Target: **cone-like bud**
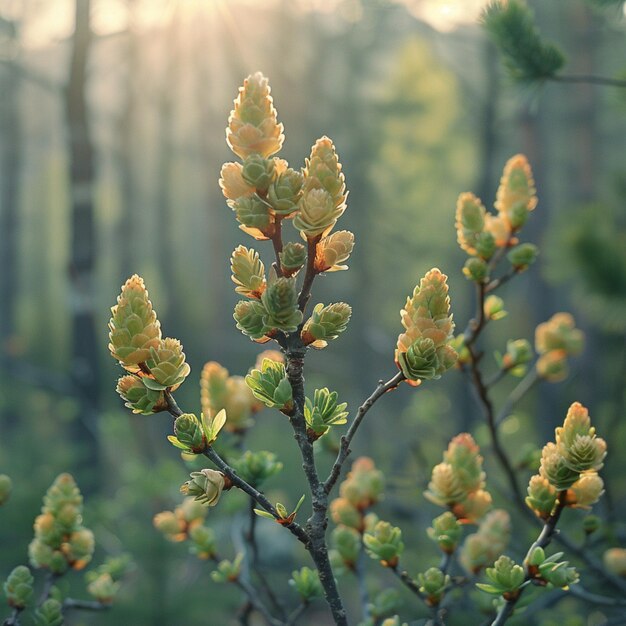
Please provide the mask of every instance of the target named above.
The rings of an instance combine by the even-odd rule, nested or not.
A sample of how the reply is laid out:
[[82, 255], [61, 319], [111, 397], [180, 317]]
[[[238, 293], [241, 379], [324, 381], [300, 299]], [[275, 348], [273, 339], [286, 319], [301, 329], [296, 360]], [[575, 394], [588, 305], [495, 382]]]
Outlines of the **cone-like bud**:
[[492, 498], [489, 492], [483, 489], [481, 489], [468, 493], [463, 501], [454, 505], [453, 512], [462, 523], [478, 523], [492, 507]]
[[205, 364], [202, 371], [200, 380], [201, 392], [201, 403], [202, 413], [212, 417], [220, 410], [225, 407], [227, 398], [227, 383], [229, 376], [228, 370], [215, 361], [210, 361]]
[[190, 372], [190, 367], [186, 362], [186, 358], [179, 340], [172, 338], [166, 338], [162, 340], [157, 348], [150, 347], [150, 358], [146, 361], [151, 373], [151, 377], [145, 377], [143, 381], [147, 388], [159, 391], [169, 388], [173, 391], [180, 386]]
[[384, 521], [381, 521], [377, 523], [372, 531], [367, 531], [363, 536], [363, 540], [367, 553], [371, 558], [379, 560], [383, 566], [393, 568], [397, 566], [399, 558], [403, 551], [404, 547], [401, 530]]
[[278, 279], [272, 271], [267, 288], [261, 296], [261, 301], [265, 309], [266, 314], [263, 321], [266, 327], [281, 330], [285, 332], [291, 332], [296, 330], [298, 326], [302, 321], [302, 313], [298, 308], [298, 296], [295, 281], [295, 279], [282, 277]]
[[567, 356], [574, 356], [580, 354], [584, 345], [584, 336], [583, 332], [576, 328], [574, 319], [572, 315], [568, 313], [557, 313], [548, 321], [538, 325], [535, 332], [535, 346], [538, 353], [543, 354], [556, 350], [561, 350], [565, 352]]
[[237, 220], [241, 223], [239, 228], [257, 240], [267, 240], [271, 236], [274, 226], [274, 221], [270, 211], [270, 207], [260, 198], [255, 194], [247, 196], [243, 196], [239, 198], [234, 202], [233, 207]]
[[243, 300], [238, 302], [235, 307], [233, 316], [236, 322], [236, 326], [240, 331], [251, 339], [260, 343], [264, 343], [270, 339], [266, 335], [271, 329], [265, 323], [267, 316], [267, 312], [261, 302], [255, 301], [247, 301]]
[[190, 480], [184, 483], [180, 489], [181, 493], [194, 498], [197, 501], [208, 506], [215, 506], [218, 502], [225, 485], [225, 477], [221, 472], [210, 469], [204, 469], [198, 472], [192, 472], [190, 475]]
[[255, 189], [246, 183], [243, 177], [243, 166], [238, 163], [230, 162], [224, 164], [221, 170], [219, 184], [224, 196], [226, 197], [228, 206], [234, 210], [235, 201], [240, 198], [246, 196], [250, 196], [255, 193]]
[[462, 193], [457, 200], [456, 219], [457, 239], [461, 248], [472, 256], [476, 255], [487, 261], [494, 253], [496, 247], [492, 234], [484, 231], [486, 211], [479, 198], [471, 193]]
[[192, 528], [189, 532], [189, 538], [192, 543], [190, 551], [199, 558], [204, 560], [214, 558], [216, 553], [216, 539], [215, 534], [212, 529], [202, 525], [199, 525]]
[[161, 340], [161, 330], [142, 278], [135, 274], [122, 286], [121, 292], [117, 299], [117, 304], [111, 309], [112, 315], [109, 325], [109, 349], [112, 355], [127, 369], [135, 372], [139, 370], [139, 364], [148, 360], [150, 356], [150, 349], [159, 347]]
[[276, 408], [288, 414], [293, 410], [292, 388], [287, 378], [284, 364], [270, 359], [264, 359], [260, 370], [252, 370], [245, 380], [255, 397], [267, 406], [271, 408]]
[[274, 159], [269, 159], [265, 158], [259, 154], [253, 153], [245, 158], [241, 174], [243, 179], [247, 184], [256, 189], [257, 193], [264, 194], [268, 189], [276, 175]]
[[477, 532], [467, 536], [460, 551], [460, 563], [468, 573], [476, 573], [490, 563], [505, 550], [510, 538], [511, 528], [510, 516], [505, 510], [495, 509], [486, 515], [480, 524]]
[[10, 497], [12, 490], [12, 480], [8, 475], [4, 474], [0, 474], [0, 506], [6, 503]]
[[373, 460], [368, 457], [360, 457], [354, 461], [350, 471], [340, 488], [340, 493], [341, 497], [346, 499], [361, 512], [377, 503], [382, 497], [385, 484], [384, 474], [376, 468]]
[[218, 564], [218, 568], [210, 574], [213, 581], [218, 583], [235, 582], [239, 578], [241, 571], [241, 565], [243, 561], [243, 553], [239, 553], [234, 561], [223, 560]]
[[535, 475], [531, 477], [527, 490], [528, 495], [525, 500], [527, 505], [536, 515], [545, 520], [549, 517], [556, 503], [557, 497], [557, 491], [551, 484], [548, 479], [540, 475]]
[[508, 340], [505, 354], [499, 359], [501, 368], [509, 371], [515, 376], [522, 376], [526, 371], [526, 364], [532, 360], [534, 354], [530, 343], [526, 339]]
[[292, 572], [292, 577], [288, 583], [292, 586], [306, 604], [315, 597], [321, 597], [323, 594], [323, 589], [320, 581], [318, 572], [308, 567], [302, 567], [301, 569]]
[[487, 263], [481, 258], [475, 257], [470, 257], [465, 263], [462, 272], [467, 279], [478, 283], [484, 282], [488, 278], [489, 270]]
[[306, 261], [306, 249], [302, 244], [290, 242], [284, 245], [283, 251], [279, 253], [279, 256], [283, 272], [286, 277], [290, 277], [296, 275], [303, 266]]
[[284, 218], [290, 217], [298, 210], [298, 203], [302, 194], [303, 176], [300, 172], [288, 168], [278, 175], [268, 188], [267, 199], [271, 205], [274, 212]]
[[33, 594], [33, 587], [34, 579], [28, 568], [22, 565], [14, 568], [9, 575], [4, 584], [3, 587], [9, 606], [18, 609], [24, 609], [29, 602]]
[[591, 422], [587, 409], [576, 401], [570, 407], [562, 427], [556, 428], [556, 440], [559, 454], [563, 457], [565, 464], [575, 472], [597, 471], [602, 468], [604, 459], [606, 455], [606, 442], [595, 435], [595, 428], [591, 426]]
[[572, 567], [568, 567], [568, 561], [558, 561], [563, 555], [562, 551], [546, 558], [544, 550], [538, 547], [533, 550], [528, 560], [529, 569], [534, 578], [545, 581], [543, 584], [549, 583], [558, 588], [567, 589], [569, 585], [577, 582], [579, 577], [577, 571]]
[[505, 317], [508, 313], [504, 309], [504, 301], [499, 297], [495, 295], [490, 295], [485, 299], [484, 306], [484, 315], [490, 320], [496, 321]]
[[428, 489], [424, 494], [426, 498], [435, 503], [442, 506], [451, 505], [462, 500], [465, 496], [465, 492], [459, 483], [453, 467], [447, 463], [440, 463], [433, 468], [430, 483], [429, 481]]
[[425, 600], [427, 605], [432, 606], [437, 606], [440, 602], [450, 582], [450, 575], [444, 574], [439, 568], [431, 567], [426, 572], [418, 574], [417, 579], [420, 592], [426, 596]]
[[485, 233], [489, 234], [494, 242], [496, 247], [501, 248], [505, 247], [508, 245], [514, 245], [518, 240], [511, 235], [511, 228], [505, 216], [499, 215], [495, 216], [491, 214], [487, 213], [485, 217]]
[[183, 541], [188, 538], [188, 533], [197, 526], [201, 525], [207, 513], [207, 508], [192, 498], [186, 498], [180, 506], [176, 507], [174, 511], [164, 511], [155, 515], [153, 521], [155, 528], [164, 534], [168, 540], [175, 542]]
[[256, 488], [260, 488], [266, 480], [280, 472], [283, 468], [283, 464], [278, 461], [274, 453], [266, 451], [253, 452], [248, 450], [238, 459], [232, 461], [231, 464], [238, 475], [249, 484]]
[[271, 90], [267, 78], [259, 72], [247, 77], [244, 82], [234, 103], [234, 109], [230, 115], [226, 132], [227, 143], [233, 152], [238, 156], [244, 159], [255, 152], [267, 158], [280, 150], [284, 140], [283, 125], [277, 122], [277, 114], [270, 94]]
[[346, 329], [352, 313], [351, 305], [341, 302], [325, 306], [321, 303], [317, 304], [314, 308], [311, 316], [304, 325], [301, 335], [305, 345], [311, 345], [316, 348], [324, 348], [328, 343], [328, 341], [335, 339]]
[[147, 415], [166, 410], [167, 405], [162, 391], [153, 390], [146, 387], [143, 382], [143, 378], [133, 375], [126, 375], [118, 380], [117, 388], [117, 392], [125, 402], [125, 406], [133, 411], [133, 413]]
[[518, 154], [509, 159], [505, 166], [496, 197], [495, 206], [500, 216], [504, 218], [513, 230], [519, 229], [527, 220], [529, 212], [535, 209], [537, 202], [536, 191], [531, 169], [525, 156]]
[[484, 484], [485, 475], [482, 469], [483, 458], [480, 454], [479, 448], [470, 434], [466, 433], [462, 433], [453, 438], [450, 442], [444, 456], [444, 461], [450, 464], [454, 469], [456, 480], [461, 488], [467, 492], [472, 492], [481, 488]]
[[106, 573], [101, 575], [88, 584], [87, 589], [88, 593], [103, 604], [107, 604], [111, 603], [118, 592], [120, 587], [119, 583], [113, 580], [110, 574]]
[[553, 487], [559, 491], [567, 489], [573, 485], [579, 477], [579, 473], [571, 469], [571, 468], [560, 453], [556, 444], [549, 442], [543, 447], [540, 469], [540, 475], [548, 480]]
[[448, 554], [453, 553], [457, 546], [462, 534], [462, 527], [457, 520], [454, 514], [450, 512], [446, 512], [433, 520], [432, 525], [427, 531], [429, 538], [437, 543], [442, 551]]
[[540, 356], [536, 363], [536, 369], [539, 376], [549, 382], [555, 383], [565, 380], [569, 373], [569, 369], [566, 352], [563, 350], [552, 350]]
[[450, 300], [448, 294], [447, 277], [434, 267], [423, 277], [401, 312], [401, 320], [406, 331], [399, 336], [395, 356], [396, 362], [408, 380], [414, 384], [419, 384], [421, 380], [439, 378], [444, 372], [455, 364], [458, 356], [449, 343], [454, 329], [454, 325], [450, 309]]
[[566, 496], [566, 504], [574, 508], [590, 509], [593, 505], [597, 503], [604, 492], [604, 484], [602, 479], [595, 473], [585, 473], [568, 489]]
[[525, 271], [529, 266], [535, 262], [539, 253], [539, 249], [534, 244], [528, 243], [524, 243], [514, 247], [507, 255], [507, 258], [511, 264], [518, 272]]
[[235, 291], [245, 297], [259, 299], [266, 287], [265, 268], [257, 252], [240, 244], [234, 251], [231, 257], [231, 261], [232, 281], [237, 285]]
[[313, 401], [308, 398], [305, 399], [305, 421], [309, 430], [309, 435], [312, 439], [316, 439], [327, 432], [331, 426], [345, 424], [347, 421], [348, 412], [346, 411], [347, 403], [338, 404], [338, 394], [335, 392], [330, 392], [327, 388], [315, 389]]
[[330, 515], [335, 524], [349, 527], [361, 531], [363, 530], [363, 519], [362, 514], [348, 499], [339, 497], [333, 500], [330, 505]]
[[299, 211], [294, 217], [293, 224], [301, 233], [304, 239], [315, 239], [313, 238], [324, 236], [330, 232], [343, 212], [343, 210], [339, 210], [334, 206], [333, 197], [324, 189], [319, 188], [309, 190], [304, 192], [299, 202]]
[[52, 598], [47, 598], [42, 604], [35, 613], [35, 622], [36, 626], [62, 626], [64, 622], [63, 612], [61, 603], [57, 600]]
[[519, 593], [519, 589], [525, 580], [525, 574], [523, 568], [507, 556], [501, 555], [494, 564], [493, 568], [486, 568], [486, 574], [491, 584], [483, 584], [479, 583], [475, 586], [484, 591], [496, 595], [503, 595], [507, 600], [516, 597]]
[[354, 235], [349, 231], [338, 231], [327, 236], [320, 240], [316, 248], [315, 269], [318, 272], [332, 272], [336, 271], [347, 270], [348, 266], [343, 264], [349, 257], [354, 247]]
[[207, 441], [203, 431], [202, 425], [195, 415], [191, 414], [183, 414], [176, 418], [174, 425], [174, 431], [178, 442], [187, 448], [191, 453], [198, 454], [205, 450], [207, 445]]
[[345, 178], [342, 172], [342, 168], [332, 142], [328, 137], [324, 136], [317, 140], [311, 150], [310, 156], [307, 160], [303, 171], [304, 177], [303, 190], [305, 194], [316, 189], [323, 189], [332, 197], [333, 206], [342, 214], [346, 207], [347, 193], [345, 187]]
[[607, 570], [616, 575], [626, 577], [626, 548], [612, 548], [606, 551], [603, 556], [603, 563]]
[[44, 496], [42, 512], [34, 522], [35, 537], [29, 546], [30, 563], [33, 567], [49, 569], [53, 574], [63, 574], [68, 568], [81, 569], [91, 560], [94, 548], [93, 534], [82, 525], [82, 496], [72, 476], [68, 474], [60, 474]]
[[359, 555], [361, 547], [361, 536], [357, 531], [349, 527], [341, 525], [334, 529], [332, 533], [332, 543], [342, 559], [344, 565], [351, 569], [355, 568]]

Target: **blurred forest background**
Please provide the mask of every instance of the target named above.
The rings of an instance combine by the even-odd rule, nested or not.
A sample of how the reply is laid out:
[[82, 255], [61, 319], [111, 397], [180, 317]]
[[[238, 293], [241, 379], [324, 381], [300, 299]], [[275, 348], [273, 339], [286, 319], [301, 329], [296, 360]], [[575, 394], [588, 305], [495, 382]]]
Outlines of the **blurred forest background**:
[[[588, 405], [600, 435], [609, 441], [609, 456], [603, 474], [610, 487], [598, 510], [612, 522], [604, 530], [611, 545], [623, 545], [626, 481], [624, 406], [626, 303], [626, 94], [626, 90], [583, 84], [551, 84], [526, 90], [511, 84], [478, 21], [481, 0], [0, 0], [0, 471], [12, 475], [16, 493], [0, 513], [0, 578], [24, 561], [43, 493], [59, 472], [72, 471], [86, 498], [85, 524], [96, 532], [97, 563], [107, 554], [130, 552], [136, 566], [112, 612], [72, 616], [69, 623], [149, 625], [227, 624], [241, 602], [237, 592], [210, 581], [211, 565], [186, 554], [186, 547], [168, 543], [152, 526], [152, 515], [181, 501], [177, 490], [189, 471], [165, 439], [171, 428], [169, 416], [130, 416], [114, 390], [119, 373], [107, 350], [107, 322], [121, 283], [133, 272], [143, 275], [167, 335], [182, 340], [193, 375], [176, 396], [187, 411], [199, 410], [198, 376], [206, 360], [217, 360], [234, 373], [245, 374], [261, 349], [237, 332], [231, 314], [237, 298], [229, 277], [229, 254], [244, 238], [217, 185], [221, 163], [232, 159], [223, 135], [236, 90], [246, 75], [261, 69], [268, 77], [287, 138], [283, 155], [297, 168], [317, 137], [327, 133], [337, 146], [350, 194], [342, 226], [355, 232], [357, 244], [347, 272], [316, 282], [315, 301], [345, 300], [353, 305], [353, 319], [339, 343], [308, 358], [308, 384], [329, 384], [352, 409], [394, 372], [393, 351], [399, 328], [399, 311], [419, 276], [434, 265], [449, 274], [454, 315], [462, 329], [473, 309], [473, 289], [460, 272], [464, 258], [455, 241], [454, 214], [457, 193], [470, 189], [491, 205], [504, 161], [518, 151], [527, 154], [535, 174], [540, 204], [525, 229], [525, 238], [541, 246], [540, 261], [502, 292], [510, 316], [487, 331], [492, 350], [503, 349], [506, 338], [533, 337], [535, 326], [560, 310], [571, 311], [588, 340], [566, 383], [539, 385], [503, 426], [503, 441], [515, 461], [525, 443], [543, 445], [574, 399]], [[450, 436], [471, 428], [485, 451], [488, 484], [501, 503], [504, 482], [490, 453], [480, 411], [459, 373], [415, 393], [407, 386], [378, 404], [356, 440], [356, 451], [373, 455], [391, 483], [382, 509], [404, 530], [411, 560], [425, 568], [438, 558], [423, 532], [437, 511], [421, 494]], [[602, 9], [583, 0], [531, 1], [540, 30], [566, 53], [570, 73], [617, 75], [626, 57], [626, 19], [620, 6]], [[294, 503], [303, 491], [296, 448], [280, 417], [267, 411], [259, 413], [249, 446], [276, 451], [287, 469], [267, 487], [272, 500]], [[262, 558], [280, 589], [304, 556], [276, 525], [260, 523]], [[536, 618], [543, 624], [593, 625], [602, 623], [602, 612], [567, 600]], [[237, 540], [247, 511], [234, 492], [209, 516], [220, 537]], [[528, 545], [532, 532], [514, 518], [514, 551]], [[408, 594], [402, 614], [424, 614]], [[372, 564], [372, 586], [391, 584]], [[569, 515], [573, 535], [581, 539], [580, 517]], [[305, 623], [326, 624], [324, 608]], [[516, 383], [502, 383], [502, 398]]]

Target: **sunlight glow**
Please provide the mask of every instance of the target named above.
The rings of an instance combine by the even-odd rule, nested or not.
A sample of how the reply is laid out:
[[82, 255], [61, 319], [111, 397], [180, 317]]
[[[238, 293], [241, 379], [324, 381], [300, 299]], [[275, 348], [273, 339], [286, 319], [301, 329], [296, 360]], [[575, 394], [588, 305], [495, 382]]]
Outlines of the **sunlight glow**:
[[417, 18], [426, 22], [436, 29], [442, 32], [450, 32], [463, 25], [475, 23], [488, 0], [393, 0], [405, 6], [409, 12]]

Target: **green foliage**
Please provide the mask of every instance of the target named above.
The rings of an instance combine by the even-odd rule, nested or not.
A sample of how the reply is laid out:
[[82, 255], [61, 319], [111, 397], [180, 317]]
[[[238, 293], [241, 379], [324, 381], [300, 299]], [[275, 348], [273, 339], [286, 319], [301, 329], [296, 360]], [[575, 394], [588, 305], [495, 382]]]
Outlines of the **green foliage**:
[[29, 569], [25, 566], [17, 566], [12, 570], [4, 584], [3, 587], [9, 606], [19, 609], [23, 609], [27, 606], [33, 595], [33, 587], [34, 579]]
[[505, 597], [512, 597], [519, 592], [519, 590], [525, 581], [525, 574], [523, 568], [508, 557], [503, 555], [498, 558], [493, 567], [486, 569], [486, 574], [491, 584], [477, 583], [476, 586], [483, 591], [496, 595], [505, 595]]
[[337, 392], [330, 392], [327, 388], [315, 389], [313, 401], [306, 397], [304, 417], [308, 427], [317, 438], [326, 433], [331, 426], [341, 425], [347, 422], [348, 411], [345, 411], [347, 403], [338, 404], [338, 396]]
[[385, 521], [379, 521], [371, 531], [366, 532], [363, 536], [363, 542], [366, 548], [368, 555], [373, 559], [379, 560], [384, 566], [395, 568], [404, 549], [404, 544], [402, 541], [402, 531], [398, 528]]
[[315, 598], [323, 596], [323, 591], [317, 570], [313, 570], [307, 566], [293, 572], [289, 583], [296, 591], [300, 596], [304, 602], [308, 602]]
[[214, 582], [219, 583], [234, 582], [239, 578], [241, 571], [241, 567], [244, 557], [243, 553], [239, 553], [233, 561], [223, 560], [218, 564], [217, 569], [211, 573], [211, 577]]
[[283, 412], [289, 414], [293, 407], [292, 391], [291, 386], [287, 377], [284, 364], [270, 359], [264, 359], [260, 369], [253, 369], [245, 379], [254, 396], [270, 408], [277, 408]]
[[266, 451], [262, 451], [254, 452], [247, 449], [241, 457], [230, 462], [232, 466], [240, 477], [253, 486], [257, 488], [261, 487], [269, 478], [281, 472], [283, 468], [283, 464], [277, 460], [276, 454]]
[[506, 67], [511, 77], [516, 81], [526, 83], [554, 78], [564, 64], [564, 57], [557, 47], [543, 40], [535, 25], [531, 10], [520, 0], [495, 0], [485, 10], [482, 18], [484, 26], [502, 55]]

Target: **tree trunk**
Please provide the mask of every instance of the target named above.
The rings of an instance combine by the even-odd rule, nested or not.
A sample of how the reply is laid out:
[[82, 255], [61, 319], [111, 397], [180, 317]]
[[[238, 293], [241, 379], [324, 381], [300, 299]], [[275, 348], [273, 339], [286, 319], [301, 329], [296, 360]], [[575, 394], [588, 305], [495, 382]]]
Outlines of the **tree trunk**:
[[96, 334], [94, 303], [94, 274], [96, 258], [96, 236], [94, 202], [94, 153], [90, 133], [86, 95], [87, 63], [92, 37], [90, 26], [90, 0], [75, 0], [75, 29], [72, 37], [69, 80], [65, 92], [65, 109], [68, 138], [71, 215], [71, 245], [69, 275], [71, 293], [72, 355], [71, 374], [79, 396], [81, 407], [80, 416], [74, 426], [73, 436], [83, 445], [89, 441], [89, 452], [79, 462], [82, 470], [89, 467], [92, 473], [83, 484], [94, 486], [98, 459], [96, 428], [96, 417], [100, 399], [98, 361], [98, 349], [101, 333]]

